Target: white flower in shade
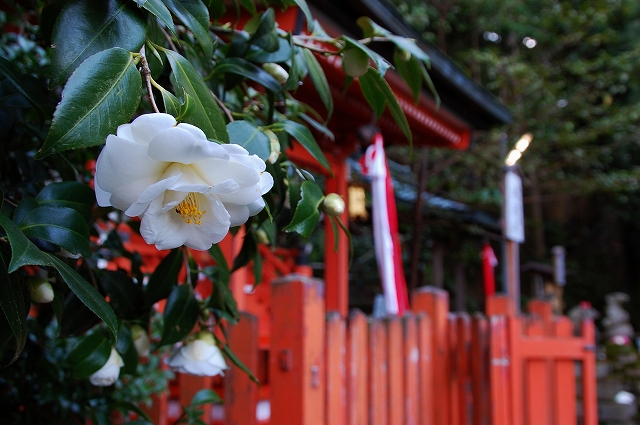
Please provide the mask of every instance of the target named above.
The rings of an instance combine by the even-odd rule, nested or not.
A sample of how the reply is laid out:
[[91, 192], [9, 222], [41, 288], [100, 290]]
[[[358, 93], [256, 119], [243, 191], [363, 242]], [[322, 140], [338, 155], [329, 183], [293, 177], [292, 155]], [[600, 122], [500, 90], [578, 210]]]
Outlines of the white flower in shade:
[[137, 353], [141, 357], [148, 357], [150, 353], [150, 342], [149, 337], [147, 333], [141, 326], [137, 325], [132, 325], [131, 330], [133, 343]]
[[182, 346], [176, 349], [167, 360], [167, 364], [173, 369], [178, 372], [202, 376], [207, 376], [224, 375], [224, 370], [228, 368], [226, 364], [220, 349], [216, 346], [214, 337], [212, 333], [207, 331], [201, 331], [197, 333]]
[[39, 303], [48, 303], [54, 300], [54, 292], [51, 284], [46, 278], [37, 276], [32, 276], [27, 279], [27, 284], [30, 295], [31, 301]]
[[89, 378], [91, 384], [97, 386], [109, 386], [115, 383], [119, 377], [120, 369], [124, 364], [123, 359], [113, 346], [110, 355], [106, 363], [96, 372], [92, 374]]
[[109, 135], [96, 163], [95, 186], [97, 201], [100, 206], [112, 206], [123, 211], [130, 217], [138, 216], [142, 218], [140, 232], [147, 243], [155, 244], [158, 249], [168, 249], [185, 245], [193, 249], [205, 250], [222, 240], [231, 226], [238, 226], [264, 208], [262, 196], [273, 187], [273, 178], [265, 169], [265, 162], [255, 155], [251, 155], [240, 145], [211, 143], [199, 128], [185, 123], [178, 124], [171, 115], [159, 113], [141, 115], [130, 124], [120, 125], [116, 135]]

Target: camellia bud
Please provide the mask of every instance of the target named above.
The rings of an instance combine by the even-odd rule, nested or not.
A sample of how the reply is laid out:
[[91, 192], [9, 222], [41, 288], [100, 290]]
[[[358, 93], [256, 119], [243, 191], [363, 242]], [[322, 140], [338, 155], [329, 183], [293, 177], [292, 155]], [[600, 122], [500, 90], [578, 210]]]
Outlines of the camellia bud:
[[406, 49], [402, 48], [397, 48], [396, 50], [397, 56], [401, 61], [406, 62], [410, 60], [412, 55], [410, 51]]
[[30, 297], [33, 302], [42, 303], [47, 303], [51, 302], [54, 298], [54, 292], [52, 287], [50, 283], [46, 279], [42, 277], [33, 276], [28, 278], [27, 283], [30, 294]]
[[273, 63], [264, 63], [262, 66], [263, 69], [272, 76], [282, 85], [288, 80], [289, 76], [288, 72], [281, 66], [277, 64]]
[[131, 326], [132, 337], [133, 343], [137, 352], [140, 357], [148, 357], [150, 353], [150, 342], [149, 337], [147, 333], [141, 326], [137, 325]]
[[338, 216], [344, 212], [345, 208], [345, 203], [341, 196], [335, 193], [331, 193], [326, 195], [322, 203], [322, 210], [329, 215], [334, 216]]
[[342, 69], [347, 75], [356, 78], [365, 74], [369, 67], [369, 57], [366, 52], [358, 48], [353, 47], [345, 50], [342, 59]]
[[276, 134], [269, 130], [265, 130], [264, 133], [269, 137], [270, 143], [270, 154], [267, 160], [269, 163], [274, 164], [279, 157], [281, 153], [281, 149], [280, 142]]

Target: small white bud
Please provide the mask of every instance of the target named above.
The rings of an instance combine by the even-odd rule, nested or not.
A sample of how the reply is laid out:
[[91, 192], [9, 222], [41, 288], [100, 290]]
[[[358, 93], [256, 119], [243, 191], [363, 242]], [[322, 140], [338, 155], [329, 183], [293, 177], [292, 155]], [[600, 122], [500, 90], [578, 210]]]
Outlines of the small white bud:
[[326, 195], [322, 203], [322, 210], [329, 215], [334, 216], [339, 216], [344, 212], [345, 208], [345, 203], [341, 196], [335, 193], [331, 193]]
[[31, 301], [38, 303], [47, 303], [51, 302], [54, 298], [54, 292], [52, 287], [50, 283], [46, 279], [42, 277], [33, 276], [28, 278], [27, 283], [30, 295]]
[[262, 66], [263, 69], [272, 76], [282, 85], [288, 80], [289, 76], [288, 72], [281, 66], [275, 63], [264, 63]]
[[133, 325], [131, 328], [133, 343], [137, 352], [139, 357], [148, 357], [150, 352], [150, 342], [149, 337], [147, 333], [141, 326], [137, 325]]

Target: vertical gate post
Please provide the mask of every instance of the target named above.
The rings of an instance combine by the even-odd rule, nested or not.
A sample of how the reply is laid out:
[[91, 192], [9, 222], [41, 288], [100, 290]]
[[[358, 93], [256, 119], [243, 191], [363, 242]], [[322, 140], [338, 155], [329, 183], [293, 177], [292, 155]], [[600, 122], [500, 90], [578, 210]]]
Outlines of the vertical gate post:
[[418, 323], [416, 318], [413, 314], [408, 314], [403, 317], [404, 361], [404, 390], [405, 398], [404, 402], [405, 412], [405, 420], [404, 425], [418, 425], [419, 421], [419, 416], [420, 392], [419, 388], [420, 378], [420, 352], [418, 336]]
[[369, 420], [368, 425], [388, 425], [388, 377], [387, 373], [388, 369], [387, 333], [384, 321], [380, 319], [370, 319], [369, 324]]
[[348, 385], [347, 389], [348, 409], [348, 425], [368, 425], [369, 392], [368, 389], [369, 382], [368, 367], [368, 328], [367, 317], [360, 311], [355, 310], [350, 313], [349, 320], [347, 350], [347, 362], [348, 374], [347, 379]]
[[[225, 377], [224, 407], [225, 411], [225, 425], [255, 425], [257, 421], [256, 416], [256, 410], [258, 399], [259, 386], [249, 378], [249, 375], [236, 366], [232, 365]], [[229, 344], [232, 351], [245, 366], [255, 375], [258, 367], [258, 329], [257, 318], [247, 313], [241, 312], [239, 323], [229, 326]]]
[[431, 318], [432, 332], [431, 356], [433, 371], [433, 393], [434, 423], [438, 425], [450, 425], [450, 398], [449, 385], [450, 381], [449, 330], [448, 316], [449, 306], [449, 300], [448, 293], [444, 290], [432, 287], [422, 287], [413, 292], [413, 300], [412, 311], [417, 314], [423, 312]]
[[326, 342], [326, 374], [327, 378], [326, 387], [326, 399], [327, 403], [326, 414], [327, 424], [336, 425], [345, 425], [347, 404], [346, 395], [346, 328], [345, 319], [337, 312], [329, 312], [327, 315]]
[[507, 317], [503, 316], [491, 316], [490, 321], [490, 375], [491, 407], [492, 425], [507, 425], [511, 424], [511, 406], [514, 395], [511, 390], [509, 378], [509, 359], [507, 323]]
[[325, 425], [325, 314], [323, 285], [320, 280], [298, 275], [291, 275], [272, 282], [272, 334], [269, 365], [271, 388], [271, 423], [281, 425]]
[[584, 352], [584, 357], [582, 373], [583, 402], [584, 418], [584, 425], [597, 425], [598, 421], [597, 414], [597, 403], [596, 380], [596, 361], [595, 330], [593, 321], [589, 320], [584, 320], [581, 326], [581, 333], [585, 343]]
[[387, 330], [388, 352], [387, 374], [388, 376], [388, 394], [389, 416], [389, 425], [406, 425], [404, 415], [405, 411], [404, 378], [404, 354], [402, 322], [400, 318], [396, 316], [391, 316], [386, 320]]
[[432, 343], [433, 344], [431, 317], [424, 313], [417, 314], [419, 357], [419, 386], [418, 393], [420, 398], [419, 401], [419, 425], [437, 425], [434, 401], [434, 392], [440, 389], [435, 387], [433, 376], [434, 371]]

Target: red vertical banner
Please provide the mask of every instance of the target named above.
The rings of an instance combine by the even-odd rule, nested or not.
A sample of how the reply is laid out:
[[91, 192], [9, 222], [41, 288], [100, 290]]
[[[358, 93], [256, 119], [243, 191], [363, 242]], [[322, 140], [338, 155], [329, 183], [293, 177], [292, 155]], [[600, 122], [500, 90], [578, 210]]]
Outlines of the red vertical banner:
[[377, 261], [384, 292], [386, 313], [402, 315], [409, 307], [398, 232], [397, 212], [392, 181], [387, 163], [381, 134], [377, 133], [374, 138], [374, 143], [367, 148], [363, 163], [365, 172], [371, 179], [374, 240]]
[[487, 298], [493, 296], [495, 293], [495, 281], [494, 268], [498, 265], [498, 261], [492, 248], [489, 242], [484, 242], [481, 254], [483, 271], [485, 297]]

